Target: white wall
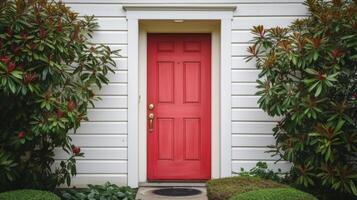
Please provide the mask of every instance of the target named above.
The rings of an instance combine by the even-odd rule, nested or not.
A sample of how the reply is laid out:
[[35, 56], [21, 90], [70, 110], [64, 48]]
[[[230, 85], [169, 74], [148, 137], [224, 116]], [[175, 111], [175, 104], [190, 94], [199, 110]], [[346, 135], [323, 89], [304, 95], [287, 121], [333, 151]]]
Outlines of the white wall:
[[[303, 0], [184, 0], [178, 1], [164, 0], [66, 0], [64, 2], [82, 15], [95, 15], [98, 20], [100, 26], [94, 35], [93, 42], [107, 44], [112, 48], [122, 50], [122, 58], [115, 58], [118, 65], [115, 75], [111, 75], [109, 85], [105, 86], [97, 95], [102, 97], [103, 101], [96, 103], [96, 108], [90, 109], [89, 116], [90, 121], [83, 123], [77, 134], [73, 136], [74, 143], [81, 147], [86, 157], [78, 162], [78, 175], [73, 180], [73, 185], [81, 186], [88, 183], [98, 184], [107, 181], [121, 185], [127, 184], [127, 62], [127, 24], [125, 12], [122, 8], [121, 3], [228, 3], [237, 5], [232, 24], [232, 158], [232, 168], [233, 172], [239, 172], [241, 167], [248, 169], [255, 165], [257, 161], [262, 160], [268, 162], [271, 168], [278, 168], [287, 169], [288, 165], [284, 163], [273, 164], [276, 159], [265, 153], [267, 145], [273, 144], [274, 140], [271, 130], [276, 120], [269, 117], [259, 109], [256, 102], [259, 97], [255, 96], [256, 88], [256, 81], [258, 72], [255, 68], [254, 63], [245, 63], [244, 58], [247, 54], [246, 50], [252, 37], [249, 30], [253, 25], [263, 24], [266, 28], [278, 25], [286, 26], [293, 20], [308, 13], [302, 4]], [[58, 160], [63, 159], [67, 156], [58, 152]]]

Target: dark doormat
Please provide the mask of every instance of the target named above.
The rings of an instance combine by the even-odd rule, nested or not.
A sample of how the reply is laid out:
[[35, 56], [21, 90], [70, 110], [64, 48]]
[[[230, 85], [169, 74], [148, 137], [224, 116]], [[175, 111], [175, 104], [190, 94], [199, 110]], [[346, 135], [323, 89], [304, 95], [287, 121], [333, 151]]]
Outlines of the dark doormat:
[[158, 189], [153, 191], [154, 194], [164, 196], [190, 196], [197, 195], [202, 193], [201, 191], [196, 189], [182, 188], [165, 188], [163, 189]]

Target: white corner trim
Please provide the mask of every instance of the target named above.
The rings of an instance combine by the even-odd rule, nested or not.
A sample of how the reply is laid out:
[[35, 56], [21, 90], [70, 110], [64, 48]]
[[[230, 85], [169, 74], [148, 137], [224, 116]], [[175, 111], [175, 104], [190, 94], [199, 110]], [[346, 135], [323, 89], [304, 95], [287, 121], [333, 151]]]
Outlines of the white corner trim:
[[150, 10], [159, 11], [180, 11], [178, 10], [185, 11], [232, 11], [236, 10], [236, 5], [226, 4], [123, 4], [123, 9], [127, 11], [146, 11]]
[[231, 149], [231, 73], [231, 30], [233, 14], [234, 9], [220, 10], [221, 8], [214, 9], [212, 5], [208, 11], [206, 5], [199, 5], [207, 10], [198, 10], [188, 7], [183, 10], [176, 8], [173, 13], [171, 10], [160, 10], [159, 6], [143, 7], [140, 10], [130, 9], [129, 3], [126, 5], [128, 25], [128, 185], [132, 187], [138, 187], [139, 179], [139, 153], [138, 138], [139, 132], [138, 128], [139, 106], [139, 89], [138, 91], [139, 82], [139, 20], [151, 19], [156, 20], [169, 20], [173, 19], [194, 20], [220, 20], [221, 24], [221, 50], [220, 54], [221, 58], [220, 63], [220, 132], [220, 177], [230, 176], [232, 172]]
[[128, 59], [128, 77], [128, 185], [135, 188], [138, 187], [138, 172], [139, 174], [138, 165], [138, 133], [139, 109], [138, 105], [139, 101], [138, 91], [139, 85], [139, 78], [138, 61], [139, 57], [138, 50], [139, 41], [138, 43], [139, 35], [139, 24], [137, 19], [128, 19]]
[[231, 33], [232, 19], [221, 19], [221, 46], [220, 81], [220, 98], [220, 123], [221, 145], [220, 143], [221, 150], [220, 154], [221, 162], [221, 177], [226, 177], [231, 176], [232, 172], [231, 140], [231, 129], [232, 124], [231, 107], [231, 54]]

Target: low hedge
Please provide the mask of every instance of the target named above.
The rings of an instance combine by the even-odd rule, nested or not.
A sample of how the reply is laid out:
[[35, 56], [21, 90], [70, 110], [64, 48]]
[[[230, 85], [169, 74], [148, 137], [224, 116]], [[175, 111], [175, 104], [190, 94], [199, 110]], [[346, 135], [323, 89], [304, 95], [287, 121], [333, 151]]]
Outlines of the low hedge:
[[36, 190], [24, 189], [25, 190], [20, 190], [10, 191], [2, 193], [0, 193], [0, 200], [60, 200], [60, 198], [56, 195], [52, 193], [45, 191]]
[[226, 200], [232, 197], [233, 195], [261, 189], [268, 188], [284, 188], [288, 187], [288, 186], [269, 180], [257, 178], [258, 177], [234, 176], [236, 177], [231, 177], [219, 179], [214, 179], [207, 182], [207, 195], [210, 200]]
[[310, 194], [291, 188], [271, 188], [269, 189], [262, 189], [234, 195], [233, 197], [228, 200], [317, 200], [317, 198], [316, 198]]

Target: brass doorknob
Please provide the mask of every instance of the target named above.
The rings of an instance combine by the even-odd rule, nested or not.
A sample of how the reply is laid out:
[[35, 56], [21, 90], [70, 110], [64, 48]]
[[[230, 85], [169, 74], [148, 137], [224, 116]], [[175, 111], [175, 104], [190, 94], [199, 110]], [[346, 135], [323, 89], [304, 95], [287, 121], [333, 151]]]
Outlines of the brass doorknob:
[[148, 110], [152, 110], [156, 107], [155, 106], [152, 102], [151, 104], [149, 104], [148, 108], [150, 109]]

